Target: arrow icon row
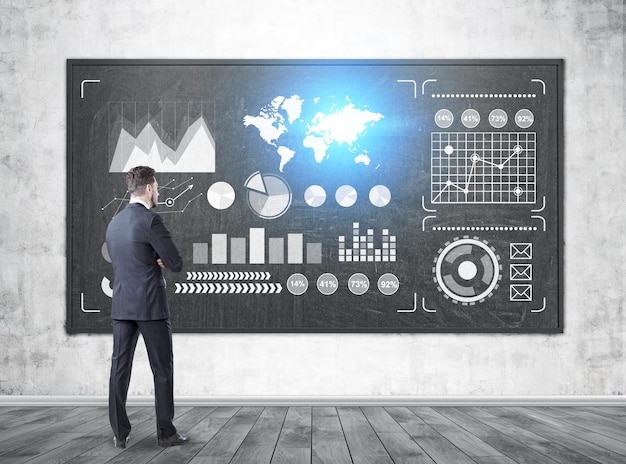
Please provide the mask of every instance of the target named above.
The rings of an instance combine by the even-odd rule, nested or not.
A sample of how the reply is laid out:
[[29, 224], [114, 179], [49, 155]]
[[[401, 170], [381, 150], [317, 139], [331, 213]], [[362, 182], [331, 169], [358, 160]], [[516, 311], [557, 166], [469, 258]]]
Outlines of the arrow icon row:
[[269, 280], [271, 277], [271, 272], [187, 272], [187, 280]]
[[175, 282], [175, 293], [180, 294], [222, 294], [226, 293], [233, 294], [255, 293], [260, 294], [274, 294], [282, 292], [282, 285], [279, 283], [195, 283], [184, 283]]

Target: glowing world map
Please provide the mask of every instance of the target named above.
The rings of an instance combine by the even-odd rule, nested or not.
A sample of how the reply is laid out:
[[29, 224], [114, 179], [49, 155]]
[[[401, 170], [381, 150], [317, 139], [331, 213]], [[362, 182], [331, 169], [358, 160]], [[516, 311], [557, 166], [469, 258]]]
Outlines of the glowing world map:
[[290, 97], [277, 96], [268, 104], [262, 107], [258, 115], [246, 115], [243, 119], [243, 125], [256, 127], [262, 140], [274, 147], [280, 159], [279, 169], [282, 173], [284, 168], [303, 148], [307, 154], [312, 151], [315, 161], [319, 164], [333, 156], [349, 156], [357, 164], [370, 165], [371, 159], [368, 151], [360, 146], [360, 140], [367, 135], [367, 130], [384, 117], [382, 114], [370, 111], [365, 107], [359, 108], [347, 97], [342, 101], [338, 102], [333, 99], [329, 102], [324, 102], [320, 97], [307, 101], [296, 94]]

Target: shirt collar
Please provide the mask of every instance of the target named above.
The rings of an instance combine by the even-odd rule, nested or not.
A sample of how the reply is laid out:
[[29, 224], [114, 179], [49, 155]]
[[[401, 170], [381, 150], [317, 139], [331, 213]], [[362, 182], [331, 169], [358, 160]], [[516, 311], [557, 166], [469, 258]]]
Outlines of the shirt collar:
[[138, 198], [134, 198], [129, 201], [129, 204], [138, 203], [142, 205], [149, 210], [151, 209], [147, 203], [146, 203], [142, 200]]

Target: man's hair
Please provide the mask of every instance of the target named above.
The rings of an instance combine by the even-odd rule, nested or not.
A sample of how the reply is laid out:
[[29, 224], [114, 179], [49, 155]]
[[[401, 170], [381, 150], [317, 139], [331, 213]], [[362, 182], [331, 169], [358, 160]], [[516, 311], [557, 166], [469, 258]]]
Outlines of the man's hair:
[[126, 180], [128, 192], [132, 195], [144, 195], [146, 185], [151, 184], [155, 182], [155, 170], [146, 166], [138, 166], [131, 169], [126, 175]]

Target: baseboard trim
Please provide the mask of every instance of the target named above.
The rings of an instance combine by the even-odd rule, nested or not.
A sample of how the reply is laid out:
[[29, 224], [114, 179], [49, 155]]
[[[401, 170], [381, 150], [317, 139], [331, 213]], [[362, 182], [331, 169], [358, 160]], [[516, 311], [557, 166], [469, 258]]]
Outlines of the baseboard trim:
[[[175, 398], [175, 405], [182, 406], [368, 406], [489, 406], [626, 406], [626, 396], [617, 395], [597, 396], [576, 395], [571, 396], [473, 396], [468, 396], [200, 396], [181, 396]], [[107, 406], [107, 396], [61, 396], [45, 395], [41, 396], [19, 395], [0, 395], [0, 406], [35, 406], [48, 407], [71, 406]], [[135, 396], [128, 398], [128, 406], [150, 406], [154, 404], [154, 396]]]

